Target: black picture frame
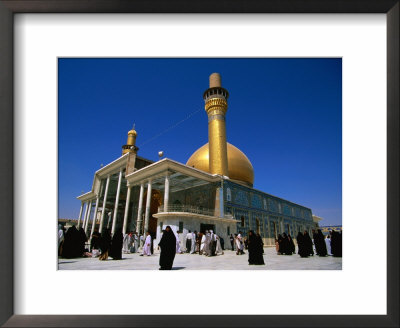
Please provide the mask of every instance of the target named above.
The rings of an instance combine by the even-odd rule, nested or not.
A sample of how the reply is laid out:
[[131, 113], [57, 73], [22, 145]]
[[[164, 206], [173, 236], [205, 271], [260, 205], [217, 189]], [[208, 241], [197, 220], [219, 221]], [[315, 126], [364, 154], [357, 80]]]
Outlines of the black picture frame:
[[[399, 0], [213, 0], [199, 1], [175, 0], [94, 0], [85, 1], [73, 0], [29, 0], [25, 1], [13, 0], [0, 0], [0, 157], [0, 205], [1, 211], [0, 230], [0, 324], [6, 327], [110, 327], [153, 327], [164, 326], [187, 327], [203, 326], [252, 327], [399, 327], [399, 162], [399, 28], [399, 17], [400, 7]], [[387, 18], [387, 228], [387, 315], [314, 315], [300, 316], [296, 315], [284, 316], [277, 315], [227, 316], [190, 316], [186, 315], [172, 316], [152, 316], [70, 315], [14, 315], [13, 281], [13, 208], [19, 204], [14, 203], [13, 177], [15, 173], [13, 158], [14, 151], [13, 144], [13, 22], [15, 13], [385, 13]]]

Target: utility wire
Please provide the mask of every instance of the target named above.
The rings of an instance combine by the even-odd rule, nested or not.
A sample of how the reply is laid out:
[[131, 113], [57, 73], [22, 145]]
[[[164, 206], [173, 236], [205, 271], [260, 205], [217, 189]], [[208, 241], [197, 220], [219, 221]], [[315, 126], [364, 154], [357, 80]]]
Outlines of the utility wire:
[[166, 133], [170, 131], [193, 116], [202, 110], [204, 110], [201, 108], [191, 113], [186, 117], [170, 126], [161, 132], [148, 139], [139, 145], [139, 147], [141, 147], [146, 144], [156, 139]]

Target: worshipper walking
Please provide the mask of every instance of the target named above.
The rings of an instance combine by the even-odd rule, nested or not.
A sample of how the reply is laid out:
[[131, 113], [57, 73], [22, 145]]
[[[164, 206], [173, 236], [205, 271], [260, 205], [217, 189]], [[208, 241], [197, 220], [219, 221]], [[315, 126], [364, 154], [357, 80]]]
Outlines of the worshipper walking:
[[304, 242], [304, 235], [299, 231], [297, 236], [298, 252], [299, 256], [304, 258], [309, 256], [308, 250], [306, 248]]
[[216, 250], [216, 234], [214, 234], [213, 230], [210, 230], [210, 252], [209, 256], [213, 256], [217, 255], [215, 254]]
[[217, 236], [219, 237], [219, 239], [221, 246], [222, 250], [225, 250], [224, 245], [224, 240], [221, 236]]
[[236, 255], [243, 255], [244, 253], [243, 248], [244, 250], [244, 245], [240, 237], [239, 237], [240, 235], [235, 234], [236, 249], [237, 249]]
[[309, 234], [306, 230], [305, 230], [303, 234], [303, 242], [305, 249], [306, 254], [307, 252], [307, 256], [311, 255], [312, 257], [314, 254], [313, 247], [313, 243]]
[[108, 259], [108, 255], [111, 243], [111, 234], [109, 229], [107, 227], [102, 233], [100, 241], [100, 245], [101, 254], [99, 258], [99, 260], [106, 260]]
[[284, 251], [283, 238], [281, 234], [278, 234], [278, 239], [277, 237], [278, 243], [278, 253], [276, 254], [280, 255], [283, 254]]
[[146, 232], [146, 238], [144, 242], [143, 249], [143, 253], [139, 256], [145, 256], [143, 255], [151, 256], [151, 246], [152, 242], [151, 241], [151, 237], [149, 232]]
[[58, 226], [58, 255], [61, 256], [62, 250], [62, 246], [64, 239], [64, 230], [62, 225], [60, 223]]
[[84, 254], [80, 252], [80, 234], [78, 230], [77, 230], [75, 226], [73, 226], [69, 228], [65, 234], [61, 252], [61, 257], [66, 258], [73, 258], [80, 257]]
[[331, 251], [334, 257], [342, 257], [342, 234], [334, 230], [332, 230], [331, 239]]
[[281, 244], [280, 247], [280, 253], [286, 255], [292, 255], [291, 247], [290, 242], [286, 233], [283, 233], [282, 238]]
[[160, 255], [159, 266], [160, 264], [160, 270], [171, 270], [175, 256], [176, 252], [176, 238], [170, 226], [167, 226], [158, 245], [159, 246], [161, 250]]
[[200, 246], [199, 255], [202, 255], [204, 251], [206, 237], [206, 233], [207, 231], [203, 234], [204, 233], [200, 233]]
[[291, 254], [292, 252], [294, 255], [295, 251], [295, 245], [293, 240], [290, 234], [288, 234], [288, 237]]
[[207, 256], [211, 255], [210, 254], [210, 247], [211, 237], [209, 231], [205, 231], [205, 237], [204, 235], [205, 240], [204, 241], [203, 254]]
[[124, 254], [126, 254], [130, 253], [130, 251], [132, 244], [132, 235], [131, 233], [127, 233], [123, 235], [123, 246], [122, 250]]
[[98, 228], [95, 228], [95, 229], [92, 235], [90, 243], [90, 249], [92, 253], [93, 251], [94, 250], [99, 250], [100, 246], [99, 245], [101, 236], [99, 232], [98, 233]]
[[222, 255], [224, 254], [222, 245], [221, 244], [221, 238], [217, 235], [215, 233], [216, 240], [216, 244], [215, 255], [221, 254]]
[[328, 235], [327, 235], [325, 239], [325, 242], [327, 250], [327, 254], [330, 256], [332, 256], [331, 249], [331, 241], [330, 237], [332, 236]]
[[256, 235], [255, 235], [253, 230], [249, 231], [248, 243], [248, 247], [249, 257], [248, 259], [249, 265], [263, 265], [265, 264], [263, 258], [263, 251], [262, 240]]
[[230, 240], [232, 251], [234, 251], [234, 238], [232, 234], [231, 234], [229, 238]]
[[113, 260], [121, 260], [122, 258], [123, 237], [123, 236], [121, 227], [118, 229], [117, 229], [112, 238], [109, 254], [109, 256], [113, 258]]
[[186, 238], [186, 253], [190, 253], [191, 248], [192, 236], [191, 230], [190, 229], [186, 235], [185, 240]]
[[195, 231], [192, 233], [191, 246], [190, 254], [194, 254], [196, 251], [196, 241], [197, 231]]
[[327, 250], [324, 238], [324, 234], [323, 236], [321, 229], [317, 229], [317, 233], [315, 234], [314, 241], [315, 246], [317, 251], [317, 255], [321, 256], [322, 257], [327, 256]]

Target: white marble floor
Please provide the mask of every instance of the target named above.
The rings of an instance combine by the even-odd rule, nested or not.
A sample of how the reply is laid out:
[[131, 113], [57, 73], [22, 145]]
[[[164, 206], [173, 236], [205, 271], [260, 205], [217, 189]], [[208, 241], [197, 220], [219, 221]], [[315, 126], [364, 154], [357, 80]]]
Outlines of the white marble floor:
[[[289, 256], [276, 254], [275, 248], [264, 248], [265, 253], [264, 256], [265, 265], [248, 265], [248, 252], [244, 255], [236, 255], [234, 251], [226, 250], [223, 255], [212, 257], [207, 257], [196, 254], [176, 254], [173, 266], [173, 270], [342, 270], [342, 258], [335, 258], [331, 256], [325, 257], [314, 256], [307, 258], [302, 258], [296, 254]], [[158, 270], [159, 266], [159, 255], [157, 252], [151, 256], [141, 256], [137, 253], [133, 254], [123, 254], [123, 260], [113, 260], [101, 261], [97, 258], [84, 258], [66, 259], [58, 258], [59, 270]]]

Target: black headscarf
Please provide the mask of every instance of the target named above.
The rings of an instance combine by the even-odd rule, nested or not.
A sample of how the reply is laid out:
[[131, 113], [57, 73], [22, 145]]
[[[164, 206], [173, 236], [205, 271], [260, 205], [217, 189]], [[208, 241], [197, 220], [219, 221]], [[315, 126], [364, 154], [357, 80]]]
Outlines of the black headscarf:
[[161, 249], [159, 264], [160, 266], [160, 270], [171, 270], [176, 252], [176, 238], [170, 226], [167, 226], [158, 245]]

